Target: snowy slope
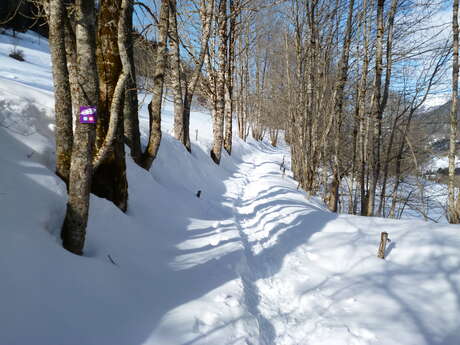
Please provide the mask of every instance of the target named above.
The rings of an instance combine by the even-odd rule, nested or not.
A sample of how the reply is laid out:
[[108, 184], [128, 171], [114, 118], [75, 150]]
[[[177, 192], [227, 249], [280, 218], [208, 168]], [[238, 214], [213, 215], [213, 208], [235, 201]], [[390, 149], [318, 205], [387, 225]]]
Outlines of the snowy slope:
[[[0, 345], [198, 345], [202, 344], [275, 345], [331, 345], [354, 344], [460, 345], [460, 232], [457, 226], [437, 225], [420, 221], [396, 221], [331, 214], [316, 199], [307, 200], [291, 178], [280, 173], [279, 164], [289, 154], [285, 147], [275, 149], [264, 143], [235, 141], [233, 156], [224, 155], [222, 167], [215, 166], [207, 155], [211, 141], [210, 118], [206, 113], [193, 112], [191, 122], [193, 144], [191, 156], [168, 133], [172, 124], [172, 105], [165, 104], [164, 133], [158, 157], [150, 173], [140, 169], [128, 157], [129, 209], [125, 215], [105, 200], [92, 196], [85, 256], [79, 257], [66, 252], [60, 245], [59, 230], [64, 215], [66, 199], [65, 187], [53, 173], [53, 104], [49, 54], [46, 41], [26, 33], [18, 39], [0, 35], [0, 312]], [[392, 241], [385, 261], [376, 258], [380, 231], [387, 231]], [[26, 62], [17, 62], [7, 56], [13, 44], [24, 50]], [[143, 138], [147, 135], [147, 114], [144, 108], [141, 114]], [[195, 196], [197, 190], [202, 190], [201, 199]]]

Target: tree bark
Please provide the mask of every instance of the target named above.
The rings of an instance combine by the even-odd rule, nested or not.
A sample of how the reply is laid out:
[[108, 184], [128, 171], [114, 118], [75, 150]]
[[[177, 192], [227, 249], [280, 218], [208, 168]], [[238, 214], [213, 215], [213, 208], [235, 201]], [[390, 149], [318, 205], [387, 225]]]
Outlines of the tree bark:
[[213, 117], [213, 145], [210, 153], [211, 157], [216, 164], [220, 164], [223, 140], [225, 97], [225, 74], [227, 63], [227, 16], [226, 12], [227, 2], [226, 0], [220, 0], [219, 7], [218, 23], [219, 29], [219, 41], [218, 60], [219, 68], [217, 72], [217, 85], [216, 89], [217, 95], [217, 99], [216, 110]]
[[[95, 136], [95, 127], [90, 124], [83, 124], [77, 121], [75, 129], [71, 165], [69, 177], [69, 187], [67, 209], [62, 231], [63, 245], [66, 249], [78, 255], [82, 255], [85, 239], [89, 208], [89, 201], [92, 173], [92, 154]], [[98, 78], [96, 60], [95, 21], [94, 0], [76, 0], [76, 48], [78, 72], [77, 81], [79, 87], [77, 98], [81, 106], [96, 106], [98, 99]], [[74, 116], [78, 116], [77, 110]]]
[[144, 151], [141, 165], [145, 169], [149, 171], [158, 152], [161, 141], [161, 112], [163, 93], [164, 79], [166, 67], [167, 45], [167, 39], [169, 27], [169, 12], [170, 0], [161, 0], [160, 17], [158, 27], [158, 41], [156, 62], [152, 90], [152, 99], [148, 106], [149, 114], [149, 121], [150, 125], [149, 138], [146, 150]]
[[67, 15], [63, 18], [65, 23], [65, 43], [67, 66], [69, 74], [69, 81], [71, 93], [72, 110], [72, 114], [79, 110], [78, 96], [78, 89], [79, 87], [77, 83], [78, 77], [78, 73], [76, 51], [75, 24], [74, 18], [71, 18], [71, 11], [67, 10]]
[[124, 212], [127, 208], [128, 192], [128, 184], [126, 176], [126, 169], [124, 141], [123, 116], [119, 113], [122, 111], [116, 108], [116, 113], [112, 113], [112, 103], [124, 104], [123, 98], [115, 99], [114, 94], [117, 83], [121, 75], [122, 67], [118, 45], [118, 28], [121, 4], [121, 0], [101, 0], [98, 16], [98, 25], [96, 59], [98, 64], [99, 82], [99, 98], [97, 112], [96, 138], [95, 149], [96, 155], [94, 159], [95, 163], [92, 184], [92, 192], [97, 196], [108, 199]]
[[381, 96], [382, 61], [383, 50], [382, 45], [384, 30], [383, 16], [385, 0], [378, 0], [377, 5], [377, 37], [376, 42], [375, 75], [371, 105], [371, 118], [373, 121], [372, 126], [370, 126], [370, 134], [371, 157], [370, 161], [372, 174], [368, 193], [366, 215], [371, 217], [374, 213], [375, 197], [380, 171], [380, 148], [382, 119], [382, 114], [380, 106]]
[[65, 22], [66, 12], [63, 0], [51, 0], [49, 10], [49, 33], [50, 49], [52, 62], [53, 80], [55, 95], [56, 153], [56, 174], [64, 180], [67, 185], [69, 181], [70, 167], [72, 151], [73, 132], [72, 125], [72, 101], [70, 87], [65, 44]]
[[343, 116], [343, 109], [344, 89], [347, 81], [348, 71], [348, 64], [351, 40], [352, 24], [354, 5], [354, 0], [350, 0], [344, 42], [342, 54], [339, 67], [339, 76], [336, 85], [334, 104], [335, 130], [334, 155], [333, 180], [329, 194], [328, 207], [330, 211], [337, 212], [338, 208], [339, 194], [341, 177], [339, 155], [340, 155], [341, 135]]
[[[239, 53], [243, 56], [239, 59], [240, 75], [239, 103], [238, 116], [238, 129], [239, 137], [245, 142], [248, 134], [248, 99], [248, 94], [249, 74], [248, 70], [249, 62], [249, 39], [248, 35], [249, 29], [246, 29], [246, 34], [240, 35], [239, 42]], [[244, 39], [244, 48], [243, 45], [243, 37]]]
[[448, 193], [448, 213], [449, 223], [454, 224], [460, 224], [460, 207], [459, 200], [456, 201], [455, 190], [455, 170], [457, 130], [458, 102], [458, 80], [459, 66], [458, 61], [459, 39], [458, 14], [459, 0], [453, 0], [453, 15], [452, 19], [453, 39], [453, 50], [452, 73], [452, 95], [450, 117], [450, 124], [451, 126], [450, 131], [449, 154], [449, 170]]
[[195, 91], [201, 76], [201, 72], [205, 59], [211, 33], [211, 25], [213, 17], [214, 0], [201, 0], [200, 13], [201, 20], [203, 29], [202, 30], [200, 41], [200, 54], [196, 62], [194, 70], [190, 80], [186, 85], [185, 95], [184, 99], [183, 118], [184, 130], [183, 143], [189, 152], [191, 152], [191, 146], [189, 128], [191, 107]]
[[224, 144], [224, 148], [230, 156], [232, 151], [233, 121], [234, 100], [233, 91], [233, 80], [235, 65], [235, 47], [236, 25], [237, 12], [239, 8], [238, 0], [229, 0], [230, 14], [230, 22], [228, 42], [229, 42], [228, 57], [226, 76], [226, 80], [225, 115], [225, 125]]
[[125, 22], [127, 33], [126, 42], [126, 46], [128, 58], [129, 70], [130, 72], [126, 84], [124, 100], [123, 116], [124, 118], [124, 130], [125, 142], [130, 148], [131, 156], [136, 163], [140, 165], [142, 153], [140, 138], [140, 134], [138, 112], [137, 83], [136, 78], [136, 74], [134, 61], [133, 36], [133, 23], [132, 19], [133, 13], [133, 5], [131, 0], [128, 5], [129, 5], [126, 23]]
[[368, 153], [367, 145], [369, 132], [366, 129], [366, 121], [365, 117], [366, 111], [365, 107], [366, 103], [367, 84], [369, 63], [369, 34], [370, 28], [368, 27], [369, 23], [367, 16], [367, 0], [363, 0], [363, 21], [362, 26], [363, 30], [364, 50], [363, 64], [362, 68], [361, 77], [359, 83], [358, 97], [359, 115], [359, 129], [360, 133], [359, 137], [360, 155], [360, 171], [359, 175], [360, 193], [360, 212], [362, 216], [367, 214], [367, 183], [366, 175], [367, 171]]
[[[380, 118], [382, 118], [383, 113], [385, 109], [388, 99], [389, 95], [389, 87], [391, 79], [392, 69], [392, 52], [393, 42], [394, 20], [396, 13], [398, 2], [398, 0], [392, 0], [390, 12], [388, 18], [388, 29], [386, 49], [386, 65], [385, 82], [384, 91], [383, 95], [382, 100], [379, 106]], [[380, 195], [381, 195], [380, 201], [377, 213], [378, 216], [381, 216], [384, 209], [387, 176], [388, 168], [387, 169], [388, 162], [388, 158], [385, 163], [384, 170], [384, 176]], [[390, 143], [389, 141], [387, 152], [390, 152], [393, 142], [394, 130], [392, 130], [390, 137]]]
[[177, 25], [176, 0], [170, 0], [169, 28], [170, 36], [169, 44], [170, 48], [171, 74], [174, 104], [174, 122], [173, 129], [174, 137], [181, 142], [185, 144], [184, 106], [183, 99], [180, 57], [179, 36], [178, 38]]

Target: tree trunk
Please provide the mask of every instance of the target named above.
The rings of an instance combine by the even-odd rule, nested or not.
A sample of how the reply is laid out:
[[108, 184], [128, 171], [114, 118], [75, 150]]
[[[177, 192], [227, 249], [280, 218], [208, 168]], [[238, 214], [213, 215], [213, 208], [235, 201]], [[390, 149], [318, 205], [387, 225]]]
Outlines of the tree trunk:
[[279, 131], [278, 129], [269, 129], [270, 141], [272, 146], [275, 147], [277, 146]]
[[[349, 188], [349, 192], [350, 194], [349, 199], [348, 214], [356, 214], [356, 198], [355, 183], [357, 167], [358, 149], [358, 131], [360, 122], [359, 93], [359, 82], [357, 82], [356, 85], [355, 110], [354, 116], [352, 138], [352, 153], [351, 172]], [[357, 53], [357, 58], [359, 58], [360, 51], [357, 49]], [[359, 66], [357, 66], [357, 72], [359, 75]]]
[[360, 144], [360, 171], [359, 175], [360, 193], [360, 212], [362, 216], [367, 215], [367, 188], [366, 177], [368, 157], [368, 132], [366, 129], [366, 121], [365, 116], [366, 112], [365, 105], [367, 85], [367, 81], [369, 64], [369, 34], [370, 28], [368, 27], [369, 23], [367, 16], [367, 0], [363, 0], [363, 15], [364, 21], [362, 25], [363, 30], [364, 50], [363, 64], [359, 86], [358, 95], [359, 117], [359, 126], [360, 134], [359, 138]]
[[125, 142], [130, 148], [131, 157], [137, 164], [141, 163], [142, 150], [141, 149], [140, 134], [138, 112], [137, 84], [134, 60], [134, 55], [133, 44], [134, 46], [132, 31], [133, 33], [133, 24], [132, 20], [133, 12], [133, 5], [131, 0], [128, 5], [128, 15], [126, 23], [126, 30], [128, 31], [126, 41], [126, 46], [130, 73], [126, 83], [123, 112], [124, 122], [124, 130]]
[[234, 101], [233, 92], [233, 80], [235, 65], [235, 46], [236, 26], [237, 10], [239, 6], [238, 0], [229, 0], [230, 14], [229, 42], [227, 71], [226, 76], [226, 87], [225, 110], [225, 124], [224, 147], [228, 154], [230, 155], [232, 150], [233, 120]]
[[[120, 14], [121, 0], [101, 0], [98, 16], [98, 27], [96, 56], [99, 76], [99, 98], [97, 112], [96, 141], [95, 152], [99, 154], [98, 161], [98, 166], [94, 168], [92, 184], [92, 192], [97, 196], [108, 199], [124, 212], [127, 210], [128, 184], [126, 174], [126, 169], [124, 141], [123, 116], [118, 116], [111, 111], [116, 86], [122, 70], [122, 66], [118, 44], [118, 23]], [[117, 116], [114, 126], [114, 136], [109, 149], [103, 158], [98, 151], [102, 149], [108, 135], [109, 128], [112, 116]]]
[[158, 152], [161, 141], [161, 111], [163, 94], [164, 78], [166, 67], [167, 35], [169, 28], [169, 0], [162, 0], [161, 2], [160, 17], [158, 25], [158, 41], [156, 62], [152, 90], [152, 100], [148, 106], [149, 112], [150, 131], [148, 144], [144, 153], [143, 152], [142, 167], [147, 170], [150, 170], [152, 164]]
[[[390, 12], [388, 18], [388, 29], [386, 49], [386, 65], [385, 82], [384, 91], [381, 103], [380, 102], [379, 107], [380, 119], [381, 119], [387, 103], [389, 95], [389, 88], [391, 79], [392, 69], [392, 58], [393, 36], [394, 19], [398, 3], [398, 0], [392, 0]], [[381, 216], [384, 209], [386, 184], [387, 180], [387, 175], [388, 155], [384, 168], [384, 176], [380, 195], [381, 197], [377, 213], [378, 216]], [[387, 152], [390, 152], [393, 142], [394, 130], [392, 130], [390, 137], [390, 141]]]
[[[230, 156], [231, 155], [232, 147], [232, 134], [233, 128], [232, 124], [233, 116], [233, 105], [232, 86], [226, 84], [225, 91], [225, 104], [224, 108], [225, 114], [224, 119], [225, 123], [224, 130], [225, 131], [224, 136], [224, 148]], [[231, 80], [231, 75], [227, 74], [227, 83], [231, 83], [230, 78]]]
[[170, 0], [169, 28], [170, 36], [169, 44], [170, 48], [171, 75], [174, 104], [174, 122], [173, 129], [174, 137], [181, 142], [185, 144], [184, 107], [180, 67], [180, 54], [179, 39], [177, 29], [176, 4], [176, 0]]
[[375, 197], [380, 171], [380, 146], [381, 138], [382, 116], [382, 112], [380, 111], [381, 91], [382, 63], [382, 43], [384, 31], [383, 14], [385, 0], [378, 0], [377, 5], [377, 31], [376, 48], [375, 75], [371, 105], [371, 118], [373, 122], [369, 129], [370, 130], [371, 164], [371, 182], [368, 194], [366, 215], [371, 217], [374, 213]]
[[399, 116], [396, 116], [393, 122], [392, 130], [391, 131], [389, 140], [386, 153], [386, 157], [383, 169], [383, 177], [381, 191], [380, 196], [380, 200], [378, 209], [377, 214], [380, 217], [385, 217], [386, 191], [388, 177], [389, 171], [389, 167], [391, 159], [391, 154], [393, 146], [394, 138], [398, 122]]
[[75, 114], [75, 112], [79, 111], [78, 95], [78, 91], [79, 87], [77, 83], [78, 77], [78, 72], [76, 52], [75, 29], [75, 20], [70, 17], [71, 12], [66, 10], [67, 14], [63, 19], [65, 23], [65, 43], [67, 66], [69, 74], [69, 82], [71, 94], [72, 110], [72, 114]]
[[[239, 137], [244, 141], [246, 141], [248, 130], [248, 116], [247, 112], [248, 104], [248, 100], [247, 93], [248, 95], [249, 74], [248, 69], [249, 61], [249, 44], [248, 29], [245, 35], [241, 35], [240, 34], [239, 45], [239, 52], [241, 55], [244, 49], [244, 53], [240, 59], [240, 83], [239, 98], [238, 123], [238, 127]], [[244, 36], [244, 48], [243, 45], [243, 36]]]
[[213, 117], [213, 146], [210, 153], [211, 157], [216, 164], [220, 164], [223, 140], [225, 97], [225, 74], [227, 63], [227, 15], [226, 10], [227, 0], [220, 0], [219, 7], [218, 23], [219, 29], [219, 43], [218, 58], [219, 68], [217, 72], [217, 88], [216, 86], [217, 98], [216, 111]]
[[[92, 154], [95, 136], [95, 127], [90, 124], [83, 124], [77, 121], [75, 128], [71, 165], [69, 179], [69, 189], [66, 215], [62, 229], [63, 247], [80, 256], [83, 252], [89, 208], [89, 201], [92, 173]], [[81, 106], [96, 106], [98, 99], [98, 78], [96, 60], [95, 21], [94, 0], [76, 0], [76, 46], [78, 73], [77, 80], [79, 88], [77, 98]], [[74, 116], [79, 116], [77, 111]]]
[[406, 142], [406, 138], [410, 130], [411, 122], [415, 109], [411, 109], [409, 113], [408, 118], [403, 131], [401, 135], [401, 139], [396, 158], [395, 167], [395, 172], [394, 176], [395, 180], [392, 193], [392, 203], [389, 212], [389, 217], [394, 219], [397, 201], [397, 193], [399, 186], [401, 182], [402, 164], [404, 149]]
[[341, 136], [341, 132], [343, 117], [343, 109], [344, 89], [347, 81], [349, 53], [350, 49], [352, 29], [352, 24], [354, 5], [354, 0], [350, 0], [346, 27], [345, 38], [339, 69], [340, 73], [336, 84], [334, 103], [334, 117], [336, 121], [335, 128], [334, 155], [333, 180], [331, 187], [328, 206], [330, 211], [337, 212], [338, 208], [339, 194], [341, 177], [339, 156], [340, 154]]
[[213, 17], [214, 0], [201, 0], [200, 11], [200, 15], [203, 29], [202, 30], [200, 41], [200, 54], [196, 62], [194, 71], [190, 80], [186, 85], [184, 101], [183, 116], [184, 133], [183, 138], [184, 139], [183, 143], [188, 151], [191, 152], [190, 132], [189, 134], [190, 126], [190, 114], [193, 97], [196, 87], [201, 76], [201, 72], [205, 58], [211, 33], [211, 25]]
[[55, 93], [56, 153], [56, 174], [64, 180], [68, 185], [72, 150], [73, 133], [72, 124], [72, 102], [69, 79], [69, 74], [67, 64], [65, 41], [65, 25], [66, 11], [64, 5], [63, 0], [51, 0], [49, 10], [49, 33], [50, 49], [52, 61], [53, 81]]
[[450, 122], [451, 126], [450, 131], [449, 156], [449, 170], [448, 193], [448, 213], [449, 223], [454, 224], [460, 224], [460, 213], [459, 202], [455, 200], [455, 170], [457, 130], [458, 100], [458, 77], [459, 67], [458, 60], [459, 40], [458, 17], [459, 0], [454, 0], [453, 5], [453, 17], [452, 21], [453, 37], [453, 50], [452, 73], [452, 96], [450, 116]]

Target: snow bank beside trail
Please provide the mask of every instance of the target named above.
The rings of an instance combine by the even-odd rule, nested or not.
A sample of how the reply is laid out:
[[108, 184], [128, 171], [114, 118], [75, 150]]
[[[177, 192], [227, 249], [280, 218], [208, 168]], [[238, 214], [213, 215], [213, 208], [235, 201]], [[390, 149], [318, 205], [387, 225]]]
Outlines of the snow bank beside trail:
[[[238, 273], [242, 257], [242, 245], [238, 233], [228, 221], [232, 214], [231, 207], [221, 206], [227, 202], [225, 181], [235, 172], [237, 160], [251, 149], [235, 140], [235, 160], [225, 157], [221, 167], [217, 167], [208, 156], [211, 135], [209, 114], [192, 112], [192, 155], [168, 134], [164, 133], [159, 153], [152, 170], [148, 172], [138, 167], [128, 157], [129, 208], [125, 215], [106, 200], [92, 196], [84, 258], [75, 256], [62, 249], [59, 233], [65, 212], [66, 196], [65, 186], [54, 174], [53, 103], [51, 72], [46, 40], [37, 40], [34, 34], [27, 33], [16, 39], [0, 34], [0, 174], [0, 203], [2, 218], [0, 225], [0, 344], [16, 345], [35, 344], [39, 345], [108, 344], [114, 345], [199, 343], [204, 344], [228, 344], [253, 338], [254, 320], [244, 306], [243, 287]], [[163, 131], [169, 132], [172, 126], [172, 104], [165, 103]], [[25, 52], [26, 62], [19, 62], [7, 56], [14, 44]], [[145, 141], [148, 129], [148, 115], [143, 107], [141, 111], [141, 129]], [[202, 191], [200, 200], [195, 196], [198, 189]], [[199, 130], [196, 142], [194, 129]]]
[[[459, 236], [453, 232], [452, 227], [434, 228], [420, 222], [391, 222], [340, 216], [311, 237], [307, 245], [300, 247], [286, 257], [281, 270], [267, 281], [260, 281], [260, 288], [266, 307], [275, 299], [282, 310], [274, 311], [268, 306], [264, 311], [267, 318], [272, 319], [278, 337], [275, 344], [395, 344], [415, 345], [426, 344], [456, 344], [460, 339], [459, 299], [460, 295], [460, 262], [458, 254]], [[388, 231], [392, 240], [387, 251], [387, 258], [384, 262], [376, 257], [379, 231]], [[447, 340], [452, 335], [457, 341]]]
[[[192, 155], [165, 133], [155, 166], [151, 172], [146, 172], [128, 159], [128, 178], [130, 187], [129, 210], [125, 215], [105, 200], [92, 196], [84, 257], [73, 256], [61, 247], [59, 233], [65, 210], [66, 194], [64, 186], [45, 165], [35, 161], [30, 149], [8, 131], [0, 128], [0, 203], [3, 211], [0, 235], [0, 274], [1, 278], [0, 344], [16, 345], [35, 344], [53, 345], [102, 344], [181, 344], [189, 342], [200, 344], [232, 344], [238, 339], [249, 339], [256, 328], [252, 317], [245, 309], [242, 282], [238, 273], [242, 258], [242, 245], [237, 231], [228, 220], [232, 215], [231, 207], [222, 206], [227, 202], [225, 181], [232, 175], [235, 165], [229, 157], [222, 168], [215, 166], [204, 151], [194, 144]], [[203, 190], [201, 198], [195, 196], [197, 189]]]

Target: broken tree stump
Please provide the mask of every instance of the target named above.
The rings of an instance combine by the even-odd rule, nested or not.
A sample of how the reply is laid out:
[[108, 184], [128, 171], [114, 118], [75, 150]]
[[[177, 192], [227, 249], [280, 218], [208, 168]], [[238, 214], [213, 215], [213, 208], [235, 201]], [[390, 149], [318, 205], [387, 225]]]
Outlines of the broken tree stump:
[[388, 237], [388, 233], [386, 232], [382, 232], [381, 235], [381, 239], [378, 251], [378, 257], [382, 259], [386, 258], [385, 257], [385, 251], [387, 242], [391, 242], [391, 241]]

